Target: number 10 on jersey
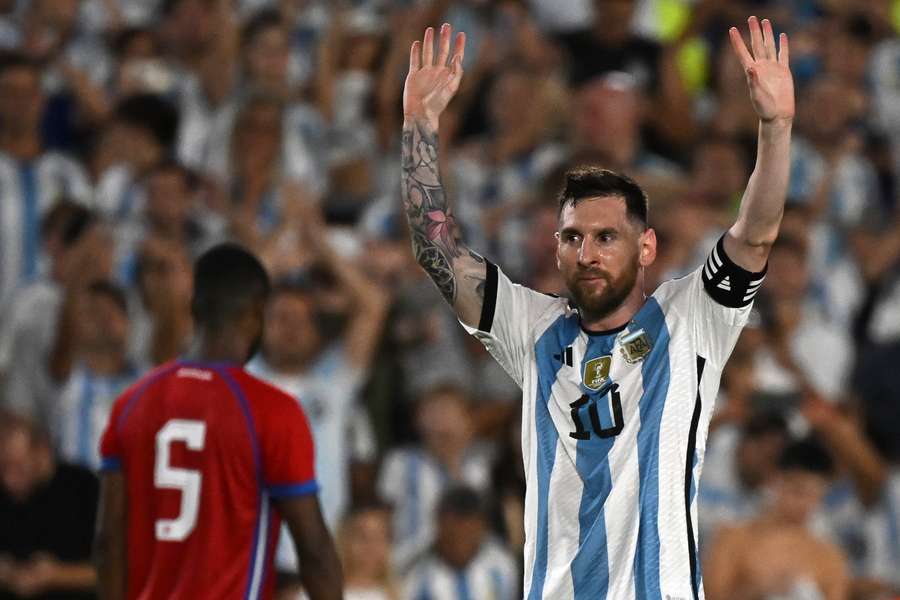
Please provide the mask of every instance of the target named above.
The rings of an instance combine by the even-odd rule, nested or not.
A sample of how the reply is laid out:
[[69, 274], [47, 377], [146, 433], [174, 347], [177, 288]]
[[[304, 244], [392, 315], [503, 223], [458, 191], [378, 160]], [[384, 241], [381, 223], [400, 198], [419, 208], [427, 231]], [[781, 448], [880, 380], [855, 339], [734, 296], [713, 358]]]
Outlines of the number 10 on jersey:
[[[591, 397], [586, 394], [570, 404], [571, 414], [576, 430], [569, 433], [570, 437], [579, 440], [589, 440], [592, 433], [601, 438], [610, 438], [620, 434], [624, 426], [621, 399], [618, 384], [613, 384], [609, 390], [609, 394], [613, 424], [609, 427], [603, 428], [601, 421], [597, 401], [592, 401]], [[581, 413], [581, 409], [588, 404], [588, 419], [591, 427], [589, 431], [585, 426]], [[605, 400], [606, 394], [600, 399]]]

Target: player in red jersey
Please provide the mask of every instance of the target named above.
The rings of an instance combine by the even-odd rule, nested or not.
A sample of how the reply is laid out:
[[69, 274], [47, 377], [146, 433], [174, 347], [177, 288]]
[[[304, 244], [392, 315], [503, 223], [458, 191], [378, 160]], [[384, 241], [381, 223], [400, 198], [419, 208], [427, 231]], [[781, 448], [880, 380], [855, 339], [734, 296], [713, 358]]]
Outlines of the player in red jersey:
[[312, 600], [341, 598], [341, 568], [318, 504], [313, 466], [313, 443], [305, 416], [295, 399], [244, 372], [242, 365], [257, 349], [263, 329], [264, 307], [269, 290], [269, 279], [257, 259], [236, 245], [221, 245], [204, 254], [195, 265], [193, 308], [195, 338], [189, 358], [164, 365], [137, 382], [116, 401], [100, 447], [104, 465], [97, 542], [97, 550], [102, 596], [107, 599], [134, 598], [246, 599], [271, 598], [274, 588], [272, 558], [282, 517], [287, 521], [299, 555], [303, 584]]

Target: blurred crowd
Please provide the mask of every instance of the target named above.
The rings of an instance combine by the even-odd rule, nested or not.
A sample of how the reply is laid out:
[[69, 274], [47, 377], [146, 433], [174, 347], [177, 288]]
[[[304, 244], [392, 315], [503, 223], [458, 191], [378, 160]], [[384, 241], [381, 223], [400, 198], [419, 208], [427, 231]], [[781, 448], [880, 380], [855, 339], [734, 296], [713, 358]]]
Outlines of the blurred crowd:
[[[97, 497], [98, 440], [115, 397], [149, 368], [182, 355], [190, 338], [191, 261], [216, 242], [236, 239], [259, 254], [275, 282], [262, 349], [248, 369], [297, 396], [313, 426], [323, 509], [341, 549], [350, 600], [521, 598], [524, 475], [519, 445], [519, 390], [476, 341], [468, 338], [412, 256], [399, 194], [401, 98], [410, 42], [428, 26], [447, 21], [469, 36], [462, 87], [441, 127], [442, 173], [466, 240], [517, 280], [544, 292], [565, 293], [555, 264], [556, 195], [566, 168], [588, 162], [629, 173], [647, 189], [661, 250], [647, 287], [696, 269], [734, 216], [755, 159], [757, 120], [726, 31], [756, 13], [790, 35], [797, 104], [788, 206], [757, 305], [725, 371], [698, 491], [703, 581], [708, 599], [900, 598], [900, 1], [888, 0], [0, 0], [0, 545], [0, 598], [92, 598], [91, 533]], [[281, 543], [277, 561], [283, 596], [298, 598], [297, 558]]]

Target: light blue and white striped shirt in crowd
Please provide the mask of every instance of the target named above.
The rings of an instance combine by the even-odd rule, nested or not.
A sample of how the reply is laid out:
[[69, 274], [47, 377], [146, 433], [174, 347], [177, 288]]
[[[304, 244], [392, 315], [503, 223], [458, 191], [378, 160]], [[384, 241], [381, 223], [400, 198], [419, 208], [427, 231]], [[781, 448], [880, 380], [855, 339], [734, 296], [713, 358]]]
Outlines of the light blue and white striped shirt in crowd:
[[89, 202], [91, 190], [87, 177], [80, 166], [65, 155], [55, 152], [44, 153], [32, 161], [20, 161], [5, 153], [0, 152], [0, 306], [2, 306], [16, 287], [37, 277], [45, 267], [40, 235], [40, 222], [45, 213], [63, 196], [85, 203]]
[[404, 583], [402, 596], [403, 600], [513, 600], [519, 592], [518, 573], [513, 559], [504, 548], [491, 539], [483, 543], [478, 553], [464, 569], [456, 570], [433, 553], [426, 555], [413, 567]]
[[80, 365], [75, 367], [60, 391], [52, 425], [52, 429], [59, 454], [65, 461], [96, 470], [100, 470], [101, 462], [99, 449], [101, 436], [106, 427], [112, 406], [118, 396], [137, 380], [141, 373], [138, 369], [131, 367], [119, 375], [105, 376], [93, 374], [86, 366]]
[[423, 448], [411, 446], [392, 450], [385, 458], [377, 486], [379, 496], [393, 506], [393, 559], [395, 567], [402, 571], [407, 569], [416, 557], [426, 551], [434, 539], [436, 520], [436, 508], [441, 494], [455, 484], [464, 484], [480, 491], [485, 491], [490, 483], [490, 463], [488, 455], [475, 446], [463, 458], [459, 480], [454, 480], [440, 462]]
[[588, 333], [582, 328], [579, 312], [564, 299], [547, 296], [513, 283], [492, 264], [488, 264], [484, 305], [478, 329], [467, 326], [523, 389], [522, 442], [527, 484], [525, 511], [524, 595], [530, 600], [704, 598], [697, 551], [697, 485], [702, 467], [708, 427], [723, 367], [734, 346], [764, 275], [746, 272], [727, 258], [721, 238], [703, 267], [682, 278], [665, 282], [649, 297], [627, 325], [614, 331]]

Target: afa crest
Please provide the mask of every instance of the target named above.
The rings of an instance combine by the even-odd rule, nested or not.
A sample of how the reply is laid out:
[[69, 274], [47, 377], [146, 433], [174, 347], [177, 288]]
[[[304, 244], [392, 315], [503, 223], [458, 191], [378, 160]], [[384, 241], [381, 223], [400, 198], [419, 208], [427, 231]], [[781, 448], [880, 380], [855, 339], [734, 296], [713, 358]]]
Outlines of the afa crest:
[[609, 379], [612, 355], [606, 355], [601, 357], [595, 358], [590, 360], [585, 363], [583, 375], [583, 384], [589, 389], [595, 391], [599, 391]]

